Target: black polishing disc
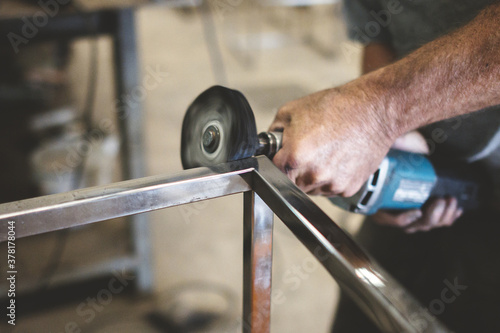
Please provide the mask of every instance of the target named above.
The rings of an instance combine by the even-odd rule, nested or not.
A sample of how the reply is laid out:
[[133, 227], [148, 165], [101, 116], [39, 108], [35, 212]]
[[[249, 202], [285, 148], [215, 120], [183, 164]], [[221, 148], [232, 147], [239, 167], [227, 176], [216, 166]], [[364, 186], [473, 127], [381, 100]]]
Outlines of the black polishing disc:
[[209, 166], [225, 162], [237, 160], [253, 156], [256, 151], [258, 144], [257, 130], [253, 113], [249, 104], [245, 97], [238, 91], [219, 86], [213, 86], [198, 96], [188, 108], [183, 121], [181, 143], [181, 152], [182, 166], [186, 169], [202, 166]]

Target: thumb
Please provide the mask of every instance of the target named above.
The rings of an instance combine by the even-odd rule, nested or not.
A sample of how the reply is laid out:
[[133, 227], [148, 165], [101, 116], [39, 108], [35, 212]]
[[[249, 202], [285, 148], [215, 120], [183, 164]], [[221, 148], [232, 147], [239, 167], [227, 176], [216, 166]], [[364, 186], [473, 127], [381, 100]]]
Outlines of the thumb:
[[392, 146], [392, 148], [410, 152], [428, 155], [429, 153], [429, 148], [425, 139], [419, 132], [415, 131], [411, 131], [403, 135], [396, 139]]

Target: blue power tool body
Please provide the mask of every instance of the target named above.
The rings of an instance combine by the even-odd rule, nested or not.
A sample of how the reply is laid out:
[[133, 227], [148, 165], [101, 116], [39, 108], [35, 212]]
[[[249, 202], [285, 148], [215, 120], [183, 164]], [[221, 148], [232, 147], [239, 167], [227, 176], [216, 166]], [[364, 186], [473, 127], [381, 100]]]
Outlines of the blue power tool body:
[[484, 192], [484, 182], [478, 172], [468, 165], [455, 162], [451, 163], [433, 163], [427, 156], [398, 150], [391, 149], [376, 171], [355, 195], [349, 198], [335, 197], [329, 198], [335, 205], [352, 212], [370, 215], [381, 209], [385, 210], [400, 211], [421, 208], [429, 198], [452, 196], [457, 198], [460, 206], [464, 209], [470, 210], [479, 208]]

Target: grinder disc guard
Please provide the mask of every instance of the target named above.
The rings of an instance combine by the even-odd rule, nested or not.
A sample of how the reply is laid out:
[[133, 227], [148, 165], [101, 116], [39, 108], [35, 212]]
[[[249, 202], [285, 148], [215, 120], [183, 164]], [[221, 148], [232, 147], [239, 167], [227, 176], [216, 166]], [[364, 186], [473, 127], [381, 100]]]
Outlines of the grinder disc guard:
[[203, 166], [208, 166], [250, 157], [254, 155], [257, 149], [258, 141], [256, 126], [254, 116], [249, 104], [244, 96], [238, 91], [219, 86], [213, 86], [198, 96], [188, 108], [183, 121], [181, 141], [181, 157], [183, 168], [186, 169]]

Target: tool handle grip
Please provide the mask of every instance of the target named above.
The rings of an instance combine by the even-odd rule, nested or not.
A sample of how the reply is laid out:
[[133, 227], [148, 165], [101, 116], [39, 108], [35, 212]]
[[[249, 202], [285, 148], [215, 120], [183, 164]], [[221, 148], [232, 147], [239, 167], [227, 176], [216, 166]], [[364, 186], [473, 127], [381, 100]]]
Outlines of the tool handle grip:
[[435, 167], [437, 177], [437, 181], [431, 193], [431, 197], [444, 197], [451, 196], [456, 198], [460, 207], [466, 211], [480, 209], [488, 200], [488, 189], [487, 180], [484, 176], [484, 172], [474, 166], [457, 164], [441, 166], [438, 163]]

